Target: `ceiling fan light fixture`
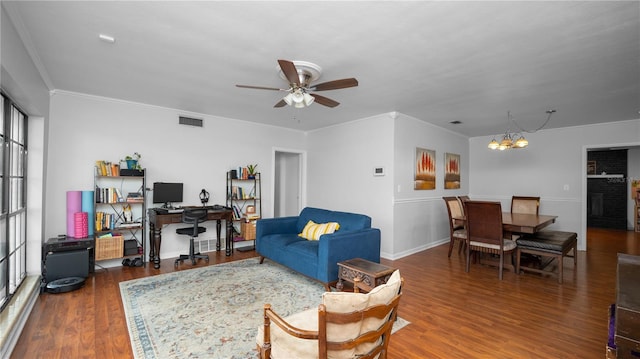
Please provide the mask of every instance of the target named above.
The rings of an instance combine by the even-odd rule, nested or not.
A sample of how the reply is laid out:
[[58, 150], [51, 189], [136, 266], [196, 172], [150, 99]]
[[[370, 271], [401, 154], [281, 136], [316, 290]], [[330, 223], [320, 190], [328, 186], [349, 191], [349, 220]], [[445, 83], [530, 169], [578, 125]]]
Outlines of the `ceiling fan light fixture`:
[[287, 105], [292, 106], [294, 102], [293, 99], [293, 95], [292, 93], [288, 93], [283, 99]]
[[309, 94], [305, 92], [303, 96], [304, 101], [303, 101], [305, 106], [310, 106], [315, 100], [315, 98]]
[[295, 91], [291, 93], [293, 102], [297, 104], [302, 103], [303, 103], [304, 99], [304, 95], [301, 89], [296, 89]]

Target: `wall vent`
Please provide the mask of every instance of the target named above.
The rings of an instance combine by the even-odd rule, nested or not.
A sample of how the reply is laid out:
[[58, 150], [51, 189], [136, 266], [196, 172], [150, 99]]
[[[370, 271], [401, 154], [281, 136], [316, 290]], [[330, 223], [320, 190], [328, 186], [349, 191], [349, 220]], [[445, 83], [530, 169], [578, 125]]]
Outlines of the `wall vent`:
[[192, 118], [181, 116], [179, 116], [179, 124], [199, 127], [203, 127], [203, 120], [201, 119]]

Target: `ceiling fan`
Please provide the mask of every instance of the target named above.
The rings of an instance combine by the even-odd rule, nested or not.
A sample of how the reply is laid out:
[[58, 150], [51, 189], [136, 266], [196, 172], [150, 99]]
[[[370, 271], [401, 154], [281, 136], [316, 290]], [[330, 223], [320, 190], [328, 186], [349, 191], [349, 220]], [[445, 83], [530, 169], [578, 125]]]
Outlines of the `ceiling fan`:
[[299, 61], [278, 60], [280, 76], [289, 83], [289, 88], [285, 89], [270, 87], [243, 85], [236, 85], [237, 87], [244, 88], [267, 90], [284, 91], [289, 93], [273, 106], [277, 108], [287, 105], [293, 106], [297, 108], [302, 108], [310, 105], [315, 102], [322, 105], [333, 108], [339, 105], [339, 102], [323, 96], [314, 93], [314, 92], [346, 88], [358, 86], [358, 81], [354, 78], [348, 78], [330, 81], [313, 85], [311, 83], [320, 77], [322, 70], [318, 65], [309, 62]]

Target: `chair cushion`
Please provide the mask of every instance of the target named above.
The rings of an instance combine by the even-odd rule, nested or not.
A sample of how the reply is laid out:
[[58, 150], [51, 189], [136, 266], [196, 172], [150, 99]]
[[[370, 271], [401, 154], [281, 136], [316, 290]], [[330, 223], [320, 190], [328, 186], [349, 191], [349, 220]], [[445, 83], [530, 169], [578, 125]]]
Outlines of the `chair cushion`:
[[[347, 313], [364, 309], [369, 306], [390, 302], [399, 291], [401, 282], [400, 274], [397, 269], [385, 284], [376, 287], [369, 294], [344, 292], [327, 292], [323, 294], [322, 301], [328, 312]], [[301, 339], [287, 334], [273, 323], [270, 328], [271, 340], [271, 357], [276, 359], [285, 358], [318, 358], [318, 340]], [[327, 329], [328, 341], [342, 341], [379, 327], [385, 321], [372, 318], [368, 321], [363, 323], [356, 323], [340, 325], [334, 324], [329, 325]], [[314, 308], [283, 318], [286, 322], [298, 328], [313, 331], [318, 331], [318, 308]], [[365, 344], [354, 349], [328, 353], [329, 357], [338, 359], [355, 357], [359, 354], [368, 352], [374, 344]], [[263, 343], [264, 333], [262, 324], [258, 329], [256, 342], [260, 347]]]
[[[284, 332], [281, 328], [272, 323], [270, 327], [271, 353], [271, 358], [278, 359], [303, 358], [317, 358], [319, 353], [317, 340], [297, 338]], [[305, 311], [294, 314], [284, 318], [288, 323], [298, 328], [313, 331], [318, 331], [318, 308], [312, 308]], [[262, 347], [264, 336], [264, 327], [260, 324], [256, 338], [256, 343]]]
[[[386, 284], [375, 287], [369, 294], [341, 292], [327, 292], [323, 294], [323, 302], [328, 312], [347, 313], [364, 309], [371, 306], [389, 303], [399, 292], [401, 282], [400, 273], [397, 269], [390, 277]], [[369, 318], [361, 323], [350, 323], [341, 325], [335, 324], [328, 325], [327, 330], [327, 336], [329, 341], [343, 341], [378, 328], [385, 322], [387, 318], [379, 319], [373, 318]], [[333, 353], [332, 357], [341, 358], [351, 358], [363, 354], [368, 353], [377, 342], [360, 345], [352, 350], [345, 350]]]
[[552, 252], [563, 253], [573, 246], [577, 239], [577, 234], [573, 232], [553, 231], [542, 231], [537, 233], [532, 237], [526, 237], [522, 238], [517, 241], [518, 246], [522, 248], [528, 248]]
[[324, 234], [328, 234], [333, 233], [340, 228], [340, 224], [336, 222], [332, 222], [322, 223], [318, 224], [311, 220], [309, 220], [303, 229], [299, 236], [308, 240], [319, 240], [320, 236]]
[[458, 229], [453, 232], [453, 237], [458, 238], [465, 239], [467, 238], [467, 234], [466, 229]]
[[[185, 235], [192, 235], [193, 233], [193, 227], [186, 227], [184, 228], [180, 228], [176, 229], [176, 233], [178, 234]], [[197, 233], [200, 234], [206, 232], [206, 227], [200, 227], [199, 225]]]
[[[500, 250], [500, 246], [496, 244], [491, 244], [482, 242], [470, 241], [470, 246], [473, 247], [481, 247], [499, 251]], [[510, 251], [515, 249], [517, 245], [515, 241], [507, 239], [504, 239], [504, 251]]]

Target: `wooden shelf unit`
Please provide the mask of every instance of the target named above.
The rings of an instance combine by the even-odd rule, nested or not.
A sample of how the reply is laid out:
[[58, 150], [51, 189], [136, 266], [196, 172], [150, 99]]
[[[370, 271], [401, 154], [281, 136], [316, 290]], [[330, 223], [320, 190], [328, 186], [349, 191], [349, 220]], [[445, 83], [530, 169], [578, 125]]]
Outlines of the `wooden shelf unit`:
[[[252, 178], [234, 178], [234, 171], [228, 171], [227, 177], [226, 206], [230, 207], [234, 214], [233, 226], [235, 231], [241, 234], [233, 238], [233, 242], [254, 241], [252, 247], [246, 247], [238, 248], [239, 251], [250, 250], [255, 249], [255, 221], [262, 217], [261, 200], [261, 180], [260, 173], [256, 173]], [[253, 206], [255, 211], [248, 219], [247, 210], [248, 206]]]
[[[95, 231], [94, 235], [96, 242], [104, 241], [106, 253], [100, 253], [100, 248], [96, 245], [96, 260], [114, 259], [132, 256], [139, 256], [144, 264], [145, 260], [145, 251], [146, 233], [145, 229], [146, 217], [146, 169], [141, 169], [139, 175], [124, 176], [120, 175], [101, 175], [96, 173], [94, 179], [94, 215]], [[138, 250], [134, 253], [125, 254], [125, 241], [135, 240]], [[125, 214], [125, 207], [129, 207], [132, 216], [131, 221], [127, 221]], [[109, 216], [110, 221], [102, 223], [101, 217]], [[107, 233], [112, 233], [113, 237], [99, 238]]]

